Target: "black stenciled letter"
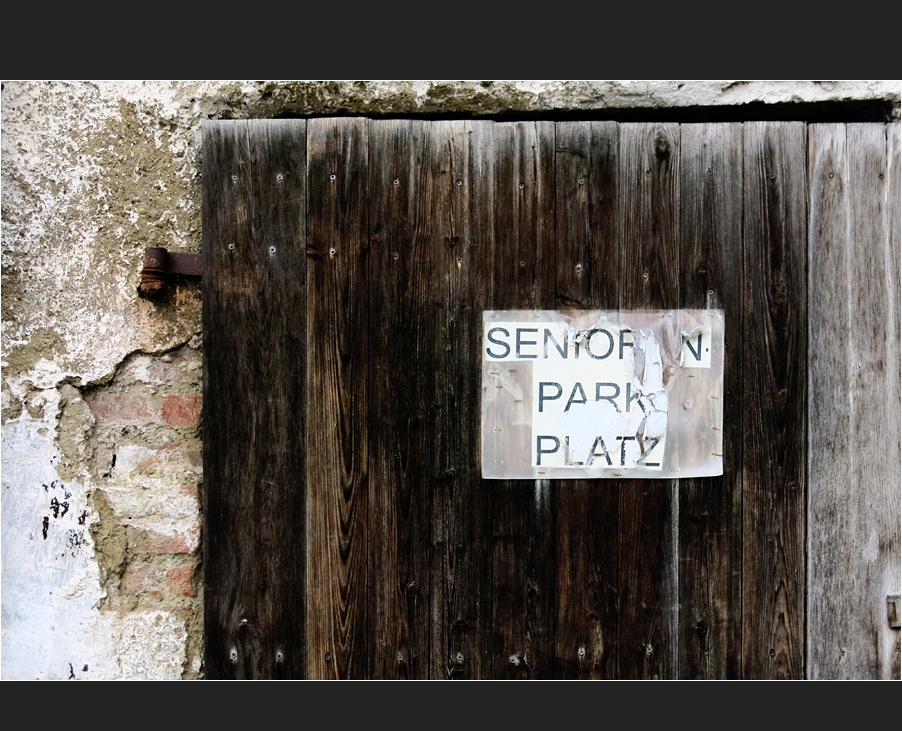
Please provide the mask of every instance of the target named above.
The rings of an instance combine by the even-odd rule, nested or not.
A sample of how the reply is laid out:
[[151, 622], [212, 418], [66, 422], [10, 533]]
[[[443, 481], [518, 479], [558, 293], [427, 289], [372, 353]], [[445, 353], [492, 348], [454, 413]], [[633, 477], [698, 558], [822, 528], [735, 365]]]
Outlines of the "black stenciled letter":
[[516, 354], [517, 358], [528, 359], [534, 359], [538, 357], [537, 355], [526, 355], [521, 352], [521, 346], [537, 345], [537, 341], [526, 341], [521, 339], [521, 333], [538, 333], [538, 328], [516, 328]]
[[503, 353], [499, 355], [492, 352], [490, 348], [486, 348], [486, 353], [492, 358], [501, 359], [507, 357], [510, 353], [510, 345], [507, 343], [493, 338], [493, 334], [499, 331], [509, 338], [510, 334], [507, 329], [499, 327], [494, 327], [487, 334], [487, 339], [493, 344], [502, 346], [505, 349]]
[[[544, 454], [551, 454], [558, 451], [560, 447], [560, 441], [557, 437], [550, 435], [537, 435], [537, 466], [541, 466], [541, 456]], [[542, 450], [542, 439], [547, 440], [552, 440], [554, 444], [554, 448], [547, 450]]]

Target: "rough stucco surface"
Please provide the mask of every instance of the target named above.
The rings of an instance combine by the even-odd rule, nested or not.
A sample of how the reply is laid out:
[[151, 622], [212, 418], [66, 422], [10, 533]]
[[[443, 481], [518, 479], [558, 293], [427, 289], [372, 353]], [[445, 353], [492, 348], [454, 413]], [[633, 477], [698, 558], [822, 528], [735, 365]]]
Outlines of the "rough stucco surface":
[[189, 678], [202, 676], [202, 583], [199, 574], [199, 492], [202, 488], [198, 428], [201, 372], [200, 291], [196, 284], [181, 283], [166, 301], [156, 304], [137, 298], [135, 288], [145, 245], [197, 252], [200, 244], [201, 190], [199, 165], [202, 123], [205, 119], [335, 114], [519, 114], [640, 108], [657, 109], [813, 102], [883, 102], [899, 117], [899, 81], [450, 81], [4, 82], [2, 88], [2, 678]]

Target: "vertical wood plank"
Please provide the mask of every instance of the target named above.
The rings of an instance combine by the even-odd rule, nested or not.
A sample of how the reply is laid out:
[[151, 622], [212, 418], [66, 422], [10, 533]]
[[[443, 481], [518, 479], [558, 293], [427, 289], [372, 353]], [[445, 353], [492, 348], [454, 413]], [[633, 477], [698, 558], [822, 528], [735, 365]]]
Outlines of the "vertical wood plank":
[[204, 180], [203, 231], [204, 279], [204, 469], [205, 673], [207, 678], [242, 678], [305, 677], [305, 368], [306, 323], [303, 308], [305, 298], [305, 121], [219, 122], [204, 125]]
[[885, 615], [885, 596], [899, 585], [899, 355], [898, 326], [899, 284], [898, 229], [891, 226], [893, 214], [898, 222], [898, 183], [893, 197], [892, 158], [888, 160], [887, 129], [882, 125], [812, 125], [809, 146], [811, 190], [810, 240], [809, 447], [810, 490], [809, 505], [809, 676], [815, 678], [891, 678], [892, 658], [898, 635], [889, 628]]
[[741, 124], [694, 124], [681, 126], [680, 155], [680, 232], [681, 306], [685, 308], [723, 308], [725, 315], [724, 414], [724, 475], [717, 477], [680, 480], [679, 531], [680, 575], [679, 674], [681, 678], [741, 678], [741, 604], [742, 506], [741, 471], [743, 442], [741, 409], [742, 367], [742, 223], [743, 137]]
[[[613, 678], [617, 676], [618, 638], [618, 494], [622, 484], [617, 481], [566, 480], [553, 483], [555, 493], [557, 606], [555, 644], [556, 676], [560, 678]], [[560, 122], [555, 125], [556, 309], [618, 309], [620, 260], [615, 213], [618, 202], [618, 127], [612, 122]]]
[[427, 427], [430, 400], [434, 387], [433, 368], [424, 353], [432, 336], [432, 280], [430, 276], [430, 240], [423, 229], [423, 219], [429, 215], [430, 191], [424, 187], [424, 148], [427, 132], [422, 122], [406, 120], [368, 120], [367, 127], [369, 170], [369, 340], [368, 353], [370, 514], [368, 536], [368, 592], [370, 653], [368, 679], [429, 677], [429, 579], [431, 484], [428, 456], [433, 449], [432, 436]]
[[481, 424], [480, 392], [481, 374], [480, 347], [482, 336], [481, 312], [490, 298], [492, 235], [492, 123], [485, 121], [458, 121], [433, 124], [434, 184], [448, 189], [449, 211], [434, 211], [435, 233], [445, 231], [433, 255], [441, 278], [431, 284], [444, 299], [442, 308], [437, 311], [433, 339], [438, 380], [436, 385], [437, 429], [436, 457], [438, 470], [433, 496], [433, 523], [434, 559], [431, 571], [433, 608], [432, 677], [475, 678], [486, 676], [491, 635], [491, 492], [482, 488], [479, 455]]
[[311, 425], [308, 441], [308, 673], [311, 678], [365, 677], [367, 665], [367, 616], [366, 593], [368, 499], [367, 382], [367, 335], [368, 327], [366, 203], [367, 147], [364, 119], [337, 118], [308, 121], [308, 350], [308, 418]]
[[[678, 486], [674, 480], [633, 480], [621, 482], [619, 503], [620, 521], [619, 540], [620, 646], [618, 674], [621, 678], [676, 678], [678, 667], [677, 627], [678, 593], [677, 574]], [[621, 289], [620, 303], [621, 309], [668, 309], [680, 306], [680, 137], [678, 125], [652, 124], [625, 124], [621, 125], [619, 178], [620, 194]]]
[[744, 377], [743, 409], [745, 445], [743, 459], [743, 675], [748, 678], [799, 678], [804, 676], [806, 474], [807, 470], [807, 335], [807, 226], [806, 128], [803, 123], [756, 123], [745, 124], [744, 163]]
[[[554, 660], [555, 554], [554, 550], [553, 491], [550, 481], [513, 480], [484, 482], [493, 495], [493, 638], [490, 669], [493, 678], [553, 678]], [[549, 122], [498, 123], [494, 127], [494, 187], [493, 196], [494, 230], [492, 309], [553, 309], [554, 263], [554, 124]]]
[[[887, 310], [890, 314], [886, 383], [887, 387], [886, 403], [891, 415], [895, 412], [895, 454], [890, 454], [885, 463], [886, 475], [881, 487], [881, 501], [885, 507], [880, 512], [881, 527], [880, 534], [885, 537], [884, 578], [884, 593], [898, 595], [902, 586], [902, 528], [896, 516], [902, 515], [902, 497], [896, 488], [902, 480], [900, 465], [902, 445], [902, 424], [899, 419], [902, 406], [902, 352], [898, 335], [902, 330], [902, 302], [900, 298], [900, 273], [902, 269], [902, 173], [900, 162], [900, 123], [887, 124], [887, 185], [884, 209], [884, 245], [886, 249], [886, 273], [890, 280], [886, 301]], [[902, 676], [902, 644], [899, 630], [887, 631], [887, 626], [882, 624], [881, 612], [881, 649], [879, 653], [880, 677], [899, 680]]]

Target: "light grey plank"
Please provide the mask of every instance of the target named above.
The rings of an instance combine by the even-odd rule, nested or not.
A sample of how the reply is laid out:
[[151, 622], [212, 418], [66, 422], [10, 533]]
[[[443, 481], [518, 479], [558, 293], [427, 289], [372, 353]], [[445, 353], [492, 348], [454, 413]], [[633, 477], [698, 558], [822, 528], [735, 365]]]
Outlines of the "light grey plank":
[[[891, 678], [895, 641], [885, 617], [885, 600], [899, 572], [899, 303], [898, 214], [898, 174], [888, 169], [886, 128], [881, 124], [813, 125], [810, 131], [810, 231], [809, 466], [809, 567], [808, 676], [814, 678]], [[893, 152], [898, 170], [898, 147]]]

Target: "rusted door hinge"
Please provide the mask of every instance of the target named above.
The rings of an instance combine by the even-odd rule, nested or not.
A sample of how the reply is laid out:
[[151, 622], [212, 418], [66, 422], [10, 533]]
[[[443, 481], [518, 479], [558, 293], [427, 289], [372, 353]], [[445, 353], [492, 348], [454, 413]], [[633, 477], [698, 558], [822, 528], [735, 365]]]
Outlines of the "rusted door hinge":
[[140, 274], [140, 282], [138, 288], [139, 295], [149, 299], [155, 299], [164, 295], [172, 276], [202, 276], [203, 270], [203, 260], [200, 254], [189, 253], [169, 252], [164, 247], [146, 247], [145, 252], [145, 262]]

